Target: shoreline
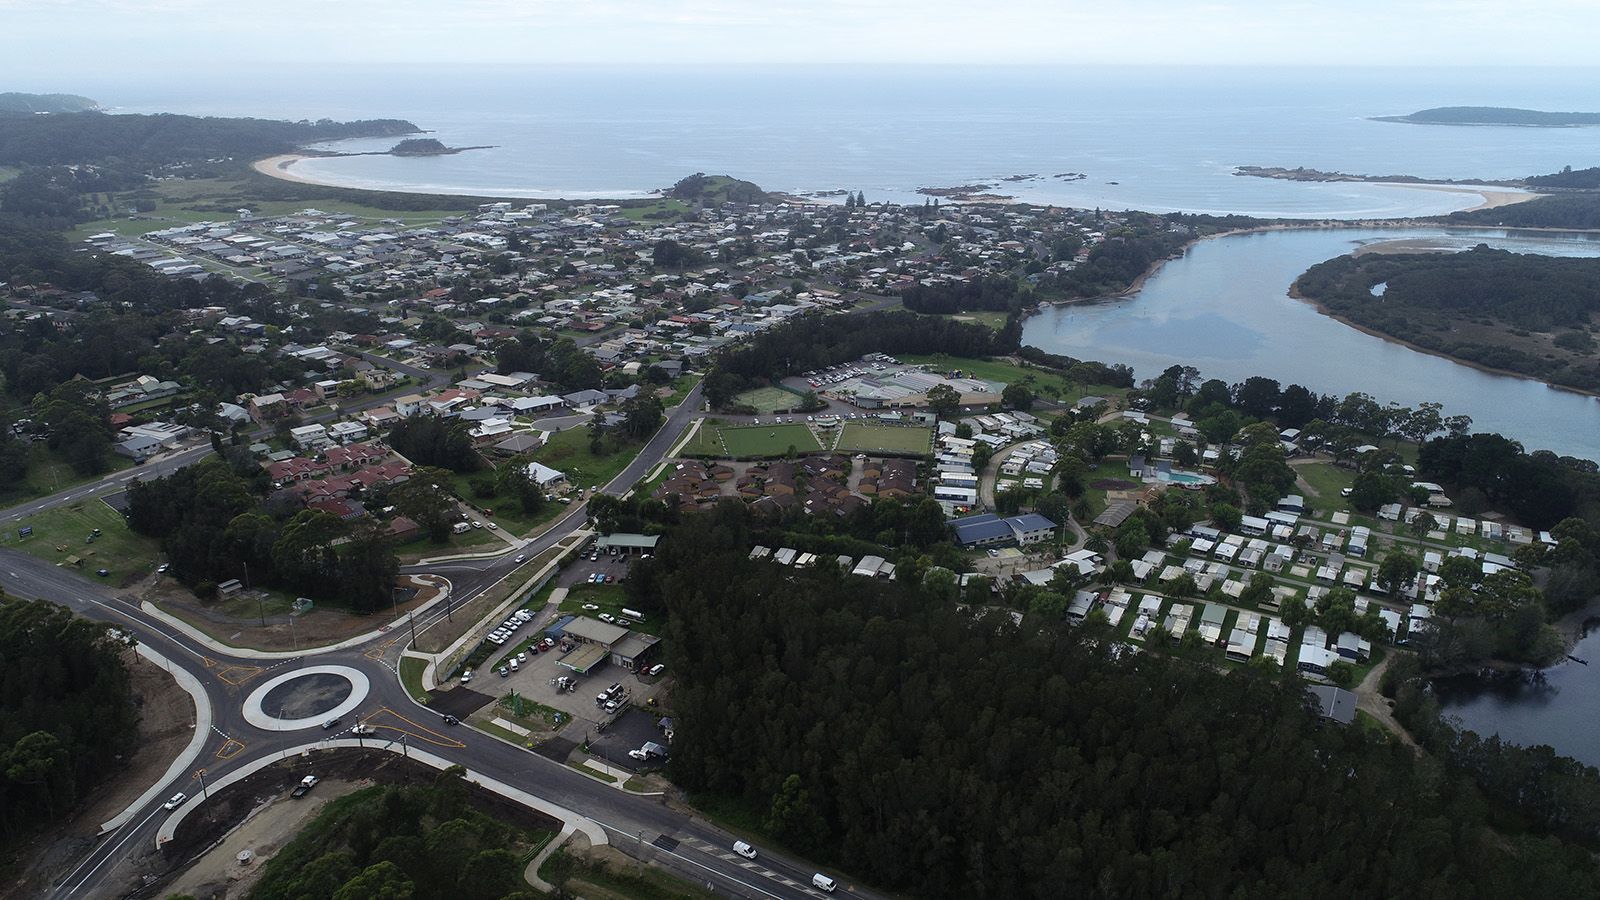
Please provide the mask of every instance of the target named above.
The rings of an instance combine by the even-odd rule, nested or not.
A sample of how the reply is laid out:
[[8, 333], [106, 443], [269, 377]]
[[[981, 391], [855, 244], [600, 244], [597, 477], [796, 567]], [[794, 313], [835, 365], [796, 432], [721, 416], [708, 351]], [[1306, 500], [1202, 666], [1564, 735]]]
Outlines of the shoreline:
[[[292, 171], [294, 164], [306, 159], [323, 158], [330, 154], [298, 151], [255, 160], [250, 165], [253, 170], [263, 175], [294, 183], [347, 190], [375, 190], [400, 193], [435, 193], [395, 188], [369, 188], [354, 187], [305, 176]], [[1471, 212], [1516, 204], [1547, 195], [1529, 192], [1437, 184], [1374, 181], [1368, 183], [1386, 186], [1440, 191], [1447, 193], [1478, 194], [1483, 200], [1479, 204], [1452, 212]], [[1062, 205], [1027, 201], [1009, 195], [981, 193], [966, 195], [945, 195], [944, 199], [956, 205], [1015, 205], [1048, 208]], [[584, 202], [610, 202], [637, 199], [629, 197], [591, 198], [547, 198]], [[1307, 220], [1307, 224], [1333, 221], [1358, 225], [1372, 220], [1339, 219], [1335, 220]], [[472, 195], [453, 192], [438, 192], [442, 196], [475, 197], [488, 195]], [[386, 152], [337, 155], [393, 155]], [[484, 147], [467, 147], [456, 150], [479, 149]]]
[[[1167, 262], [1185, 257], [1190, 249], [1201, 242], [1221, 238], [1278, 231], [1319, 229], [1334, 230], [1349, 229], [1434, 227], [1447, 230], [1480, 230], [1486, 228], [1498, 228], [1509, 231], [1597, 233], [1598, 229], [1515, 228], [1503, 226], [1463, 225], [1401, 221], [1390, 222], [1344, 222], [1337, 224], [1322, 222], [1301, 224], [1281, 223], [1235, 229], [1194, 238], [1180, 246], [1173, 255], [1154, 262], [1122, 291], [1089, 297], [1044, 301], [1022, 315], [1021, 322], [1041, 313], [1043, 307], [1066, 307], [1132, 298], [1140, 292], [1147, 281], [1161, 270]], [[1330, 312], [1315, 300], [1299, 294], [1296, 287], [1298, 276], [1286, 293], [1290, 298], [1310, 305], [1320, 314], [1373, 337], [1489, 374], [1534, 382], [1551, 389], [1600, 399], [1600, 393], [1552, 383], [1527, 374], [1489, 366], [1419, 346], [1400, 338], [1380, 332]]]
[[302, 160], [315, 157], [304, 153], [288, 153], [257, 160], [251, 163], [251, 168], [260, 174], [293, 183], [327, 187], [338, 187], [326, 183], [295, 174], [289, 169], [293, 164]]
[[1297, 278], [1287, 291], [1290, 298], [1310, 305], [1320, 314], [1354, 329], [1387, 342], [1405, 347], [1419, 353], [1444, 359], [1489, 374], [1516, 378], [1541, 384], [1551, 389], [1600, 399], [1600, 393], [1569, 386], [1552, 383], [1527, 374], [1491, 366], [1422, 347], [1404, 339], [1371, 328], [1329, 311], [1322, 303], [1299, 292]]

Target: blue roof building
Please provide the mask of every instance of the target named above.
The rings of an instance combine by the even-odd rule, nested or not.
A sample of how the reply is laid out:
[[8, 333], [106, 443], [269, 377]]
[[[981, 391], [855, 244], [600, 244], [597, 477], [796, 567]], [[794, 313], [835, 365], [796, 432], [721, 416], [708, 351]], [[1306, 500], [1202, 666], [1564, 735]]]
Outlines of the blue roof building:
[[954, 532], [957, 543], [966, 547], [983, 547], [1014, 543], [1023, 545], [1048, 540], [1057, 528], [1056, 523], [1041, 515], [1033, 513], [1003, 519], [992, 513], [986, 513], [953, 520], [950, 524]]

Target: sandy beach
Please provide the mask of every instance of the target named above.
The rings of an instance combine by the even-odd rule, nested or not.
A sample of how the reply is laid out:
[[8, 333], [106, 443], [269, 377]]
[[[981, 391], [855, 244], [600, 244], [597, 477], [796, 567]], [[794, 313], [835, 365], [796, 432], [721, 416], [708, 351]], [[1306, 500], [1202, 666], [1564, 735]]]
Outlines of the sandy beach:
[[1461, 211], [1474, 211], [1501, 207], [1528, 201], [1545, 195], [1524, 191], [1502, 190], [1451, 185], [1423, 184], [1403, 182], [1370, 182], [1375, 184], [1379, 184], [1440, 192], [1479, 195], [1484, 202]]
[[311, 157], [305, 154], [284, 154], [259, 160], [252, 164], [252, 168], [259, 173], [283, 180], [303, 184], [325, 185], [325, 183], [308, 178], [302, 177], [292, 172], [291, 168], [294, 163]]

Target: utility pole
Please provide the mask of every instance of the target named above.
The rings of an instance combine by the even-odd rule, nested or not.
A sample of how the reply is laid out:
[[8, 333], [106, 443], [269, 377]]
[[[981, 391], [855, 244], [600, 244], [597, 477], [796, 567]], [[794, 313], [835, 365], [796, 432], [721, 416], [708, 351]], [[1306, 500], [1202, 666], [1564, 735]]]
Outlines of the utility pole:
[[196, 776], [199, 780], [201, 785], [202, 793], [201, 797], [202, 801], [207, 799], [207, 788], [205, 780], [206, 769], [201, 768], [196, 771]]
[[411, 648], [415, 649], [417, 641], [417, 637], [415, 625], [415, 612], [413, 609], [408, 616], [408, 621], [410, 625], [411, 637]]

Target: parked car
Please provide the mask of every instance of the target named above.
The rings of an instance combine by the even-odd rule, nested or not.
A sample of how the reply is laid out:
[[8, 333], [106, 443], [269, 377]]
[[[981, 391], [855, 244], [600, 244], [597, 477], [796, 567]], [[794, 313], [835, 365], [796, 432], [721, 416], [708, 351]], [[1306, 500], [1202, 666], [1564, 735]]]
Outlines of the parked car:
[[170, 811], [175, 809], [184, 802], [187, 798], [186, 794], [182, 792], [178, 792], [163, 804], [163, 809]]
[[460, 683], [465, 684], [470, 682], [473, 677], [473, 671], [470, 669], [466, 669], [463, 673], [460, 679]]
[[504, 678], [509, 676], [509, 670], [507, 666], [503, 665], [497, 669], [497, 673], [500, 677]]
[[518, 653], [516, 658], [519, 663], [526, 663], [528, 654], [524, 651]]
[[605, 623], [615, 623], [615, 617], [608, 613], [601, 613], [596, 617]]
[[156, 567], [156, 574], [164, 574], [169, 571], [170, 565], [166, 563], [162, 563]]
[[656, 676], [662, 674], [665, 669], [665, 664], [659, 663], [651, 666], [647, 671], [647, 675]]
[[97, 571], [97, 575], [101, 577], [106, 577], [110, 575], [109, 569], [105, 568], [99, 568]]
[[636, 748], [628, 750], [628, 755], [632, 758], [639, 761], [644, 761], [648, 759], [648, 755], [641, 749]]

